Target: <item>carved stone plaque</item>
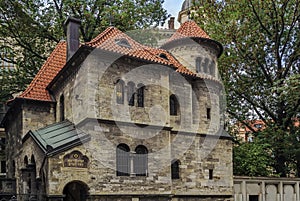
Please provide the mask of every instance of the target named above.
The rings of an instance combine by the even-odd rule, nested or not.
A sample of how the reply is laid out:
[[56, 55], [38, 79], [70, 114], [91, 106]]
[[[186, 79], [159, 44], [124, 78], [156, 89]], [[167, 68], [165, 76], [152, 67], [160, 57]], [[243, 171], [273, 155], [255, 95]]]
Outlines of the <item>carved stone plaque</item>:
[[70, 167], [83, 168], [87, 168], [88, 163], [89, 161], [88, 157], [82, 154], [82, 153], [78, 151], [74, 151], [69, 154], [65, 155], [63, 161], [64, 159], [64, 167]]

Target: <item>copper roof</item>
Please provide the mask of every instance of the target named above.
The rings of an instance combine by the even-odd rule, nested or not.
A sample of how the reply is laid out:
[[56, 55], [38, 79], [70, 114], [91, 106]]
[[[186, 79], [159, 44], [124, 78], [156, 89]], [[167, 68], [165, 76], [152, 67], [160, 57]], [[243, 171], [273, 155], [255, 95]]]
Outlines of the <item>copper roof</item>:
[[210, 39], [210, 38], [207, 33], [198, 26], [194, 21], [190, 20], [189, 20], [185, 22], [180, 26], [180, 27], [172, 36], [167, 42], [168, 43], [175, 40], [186, 38], [193, 38], [191, 37], [201, 38]]
[[23, 98], [36, 100], [49, 101], [53, 101], [50, 96], [49, 92], [46, 88], [48, 85], [54, 78], [63, 67], [65, 65], [66, 61], [66, 42], [59, 42], [55, 48], [41, 68], [30, 84], [27, 88], [19, 97], [19, 98]]

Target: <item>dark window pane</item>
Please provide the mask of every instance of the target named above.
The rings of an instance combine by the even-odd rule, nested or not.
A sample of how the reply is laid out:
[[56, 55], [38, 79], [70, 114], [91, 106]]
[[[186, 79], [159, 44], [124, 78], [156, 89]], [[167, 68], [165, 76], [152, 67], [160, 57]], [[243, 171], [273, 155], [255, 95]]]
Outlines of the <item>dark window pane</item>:
[[65, 120], [65, 116], [64, 112], [65, 108], [64, 95], [61, 95], [60, 98], [60, 102], [59, 100], [60, 104], [59, 107], [60, 107], [59, 111], [60, 109], [60, 121], [64, 121]]
[[213, 169], [209, 169], [209, 180], [212, 180], [213, 178]]
[[207, 108], [207, 119], [211, 119], [211, 109], [209, 108]]
[[138, 103], [138, 107], [144, 107], [144, 89], [145, 87], [144, 86], [140, 86], [137, 90], [137, 95], [138, 101], [137, 99]]
[[130, 106], [134, 106], [135, 94], [135, 84], [133, 82], [129, 82], [128, 85], [127, 95], [128, 101], [128, 105]]
[[171, 95], [170, 98], [170, 104], [169, 102], [170, 106], [170, 115], [177, 115], [178, 102], [176, 97], [175, 95]]
[[116, 86], [116, 102], [119, 104], [123, 104], [124, 102], [124, 82], [122, 80], [118, 80]]
[[180, 177], [179, 166], [180, 162], [177, 160], [176, 160], [172, 162], [171, 167], [171, 178], [174, 179], [179, 179]]
[[117, 176], [129, 176], [130, 174], [130, 151], [129, 147], [125, 144], [121, 144], [117, 146], [116, 154]]
[[259, 196], [257, 195], [249, 195], [249, 201], [259, 201]]
[[138, 176], [147, 176], [148, 171], [147, 166], [148, 168], [148, 157], [147, 159], [148, 152], [147, 148], [145, 146], [139, 145], [135, 150], [136, 153], [134, 159], [134, 171], [137, 177]]
[[6, 161], [1, 161], [1, 173], [6, 173]]
[[201, 72], [201, 66], [202, 58], [201, 57], [197, 57], [196, 60], [196, 70], [197, 74], [199, 72]]

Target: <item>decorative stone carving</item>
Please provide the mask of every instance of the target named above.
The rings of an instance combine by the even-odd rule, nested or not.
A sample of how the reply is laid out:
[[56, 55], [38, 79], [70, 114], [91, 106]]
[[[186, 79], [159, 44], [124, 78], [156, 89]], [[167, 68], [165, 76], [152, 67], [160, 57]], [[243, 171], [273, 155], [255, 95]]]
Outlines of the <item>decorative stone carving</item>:
[[70, 167], [83, 168], [87, 168], [89, 160], [87, 156], [83, 155], [81, 152], [77, 151], [74, 151], [69, 154], [65, 155], [63, 159], [64, 163], [64, 167]]

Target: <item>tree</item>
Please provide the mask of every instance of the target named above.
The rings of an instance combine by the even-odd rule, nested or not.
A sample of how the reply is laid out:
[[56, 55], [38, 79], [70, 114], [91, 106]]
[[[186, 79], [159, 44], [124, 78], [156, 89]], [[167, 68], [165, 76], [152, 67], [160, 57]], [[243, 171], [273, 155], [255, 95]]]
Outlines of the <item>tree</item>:
[[224, 53], [219, 62], [219, 70], [224, 83], [227, 94], [228, 107], [227, 111], [233, 119], [243, 123], [251, 129], [251, 126], [247, 125], [247, 120], [256, 119], [262, 119], [268, 128], [262, 134], [262, 139], [266, 143], [270, 144], [272, 148], [270, 154], [275, 160], [273, 167], [280, 176], [287, 176], [291, 166], [297, 167], [298, 173], [300, 173], [299, 140], [299, 125], [295, 126], [299, 122], [300, 106], [300, 31], [300, 0], [243, 0], [239, 1], [229, 0], [209, 0], [199, 2], [195, 19], [214, 39], [220, 42], [224, 45]]
[[[72, 16], [81, 20], [81, 29], [80, 27], [81, 39], [84, 42], [88, 42], [108, 27], [108, 26], [113, 25], [123, 31], [128, 30], [146, 28], [150, 26], [156, 26], [165, 21], [168, 17], [166, 10], [162, 8], [163, 0], [79, 0], [75, 1], [71, 0], [20, 0], [16, 1], [4, 0], [0, 0], [0, 52], [8, 48], [11, 52], [12, 56], [8, 58], [1, 55], [1, 59], [5, 59], [15, 64], [17, 68], [16, 72], [6, 72], [0, 71], [1, 82], [6, 84], [0, 86], [0, 101], [4, 101], [15, 92], [22, 91], [34, 76], [54, 47], [65, 35], [63, 27], [64, 22], [68, 16]], [[9, 73], [13, 73], [12, 77]]]
[[233, 147], [233, 171], [234, 175], [241, 176], [270, 176], [273, 174], [272, 161], [273, 163], [272, 158], [269, 157], [269, 153], [270, 148], [268, 144], [262, 143], [258, 140], [255, 139], [254, 142], [249, 143], [247, 142], [243, 142], [238, 145]]

